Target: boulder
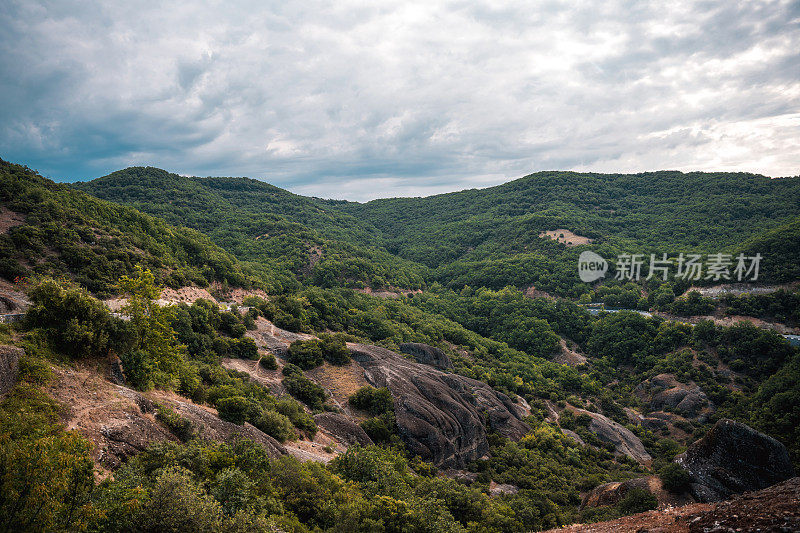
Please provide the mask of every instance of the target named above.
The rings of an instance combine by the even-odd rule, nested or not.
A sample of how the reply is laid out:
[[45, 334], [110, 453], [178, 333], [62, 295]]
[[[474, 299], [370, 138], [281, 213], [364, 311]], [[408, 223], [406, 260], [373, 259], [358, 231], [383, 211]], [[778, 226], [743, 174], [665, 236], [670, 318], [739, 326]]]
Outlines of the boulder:
[[595, 488], [584, 496], [580, 509], [616, 505], [622, 501], [630, 490], [637, 489], [648, 491], [656, 497], [659, 507], [676, 507], [696, 502], [688, 493], [675, 494], [664, 489], [661, 480], [656, 476], [651, 476], [636, 478], [623, 481], [606, 483]]
[[641, 464], [648, 464], [652, 461], [652, 457], [648, 453], [645, 448], [640, 439], [625, 427], [601, 414], [584, 410], [576, 409], [574, 414], [579, 415], [584, 414], [588, 415], [591, 419], [587, 429], [593, 433], [602, 441], [613, 445], [616, 453], [622, 455], [626, 455]]
[[582, 445], [586, 445], [586, 444], [583, 440], [578, 434], [571, 430], [563, 428], [561, 428], [561, 432], [565, 435], [569, 437], [574, 440], [577, 444]]
[[763, 489], [795, 476], [786, 448], [778, 441], [743, 424], [726, 418], [717, 422], [713, 428], [703, 437], [688, 447], [687, 451], [676, 458], [676, 462], [688, 471], [692, 479], [692, 492], [697, 499], [704, 502], [720, 501], [734, 494]]
[[20, 348], [6, 345], [0, 345], [0, 395], [4, 394], [12, 388], [16, 382], [19, 370], [19, 359], [24, 355], [24, 351]]
[[486, 455], [489, 450], [486, 427], [508, 438], [519, 439], [531, 430], [522, 420], [526, 410], [506, 396], [482, 382], [455, 374], [449, 374], [409, 360], [398, 354], [382, 347], [349, 343], [348, 347], [354, 360], [364, 369], [366, 379], [373, 387], [387, 387], [395, 401], [395, 414], [400, 436], [411, 452], [441, 468], [463, 468], [472, 461]]
[[418, 363], [429, 365], [439, 369], [449, 371], [454, 368], [448, 356], [441, 349], [426, 344], [418, 343], [404, 343], [399, 346], [401, 352], [407, 354], [412, 355]]
[[477, 473], [464, 470], [450, 469], [446, 469], [444, 470], [439, 470], [437, 475], [441, 477], [446, 477], [460, 482], [466, 485], [470, 485], [478, 480], [479, 475]]
[[366, 446], [374, 443], [360, 426], [352, 421], [346, 416], [342, 414], [329, 412], [325, 412], [314, 416], [315, 423], [343, 445], [348, 446], [359, 445]]
[[498, 484], [491, 480], [489, 487], [489, 492], [490, 496], [495, 497], [505, 495], [513, 495], [519, 493], [519, 487], [511, 484]]
[[596, 487], [585, 496], [581, 505], [581, 509], [615, 505], [620, 502], [631, 489], [637, 488], [651, 492], [650, 482], [649, 478], [644, 477], [627, 480], [622, 482], [611, 482], [600, 485]]
[[688, 418], [698, 418], [714, 410], [707, 396], [699, 386], [693, 382], [687, 384], [679, 382], [673, 374], [660, 374], [649, 379], [638, 385], [634, 392], [641, 399], [649, 404], [650, 410], [659, 411], [668, 408], [684, 413]]

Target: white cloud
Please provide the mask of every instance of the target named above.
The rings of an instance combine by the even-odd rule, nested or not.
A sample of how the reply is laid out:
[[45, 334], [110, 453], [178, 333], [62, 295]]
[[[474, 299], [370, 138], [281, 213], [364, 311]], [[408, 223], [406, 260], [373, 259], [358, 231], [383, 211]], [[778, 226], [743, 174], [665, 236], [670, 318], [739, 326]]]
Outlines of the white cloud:
[[464, 2], [245, 2], [177, 4], [101, 2], [68, 8], [61, 2], [5, 2], [0, 11], [0, 82], [0, 155], [62, 178], [87, 179], [130, 164], [155, 165], [187, 175], [250, 175], [305, 194], [360, 199], [398, 195], [420, 195], [492, 184], [546, 168], [630, 172], [661, 169], [744, 170], [782, 176], [800, 174], [797, 112], [800, 102], [800, 8], [795, 1], [775, 1], [741, 3], [683, 2]]

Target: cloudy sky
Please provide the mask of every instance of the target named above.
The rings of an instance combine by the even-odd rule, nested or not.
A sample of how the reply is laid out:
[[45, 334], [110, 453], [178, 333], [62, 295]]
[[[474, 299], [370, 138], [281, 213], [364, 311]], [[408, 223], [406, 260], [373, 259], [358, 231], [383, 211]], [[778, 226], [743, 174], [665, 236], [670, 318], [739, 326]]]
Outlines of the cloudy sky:
[[47, 2], [4, 0], [0, 10], [0, 157], [25, 164], [57, 180], [87, 180], [130, 165], [153, 165], [181, 174], [255, 177], [303, 194], [361, 200], [385, 196], [414, 196], [495, 184], [539, 170], [560, 169], [624, 172], [665, 169], [753, 171], [773, 176], [800, 175], [800, 1], [528, 1], [279, 1], [178, 3], [166, 10], [160, 2]]

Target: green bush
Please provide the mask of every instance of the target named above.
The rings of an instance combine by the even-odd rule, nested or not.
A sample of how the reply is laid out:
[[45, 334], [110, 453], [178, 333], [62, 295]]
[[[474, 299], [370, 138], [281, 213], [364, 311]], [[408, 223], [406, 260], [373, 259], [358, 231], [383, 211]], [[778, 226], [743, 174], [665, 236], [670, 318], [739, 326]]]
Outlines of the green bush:
[[268, 370], [275, 370], [278, 368], [277, 361], [275, 357], [272, 353], [268, 353], [263, 355], [259, 361], [260, 366]]
[[634, 514], [656, 509], [658, 503], [656, 497], [650, 492], [644, 489], [632, 488], [627, 493], [623, 499], [617, 504], [617, 508], [622, 515], [627, 515]]
[[294, 439], [296, 435], [293, 424], [288, 417], [275, 411], [264, 410], [261, 415], [252, 423], [259, 429], [265, 433], [273, 437], [280, 442]]
[[190, 421], [182, 417], [168, 406], [161, 404], [156, 404], [156, 419], [160, 421], [166, 425], [170, 431], [182, 441], [186, 442], [192, 439], [195, 433], [193, 425]]
[[249, 337], [243, 337], [238, 339], [231, 341], [229, 345], [229, 352], [232, 357], [244, 359], [254, 360], [258, 359], [258, 350], [255, 341]]
[[291, 375], [283, 379], [282, 383], [290, 394], [306, 404], [313, 410], [321, 410], [325, 401], [327, 398], [327, 394], [324, 389], [308, 378], [303, 375]]
[[344, 336], [340, 334], [333, 335], [327, 334], [321, 334], [320, 337], [323, 356], [325, 360], [334, 365], [340, 366], [349, 363], [351, 359], [346, 344]]
[[675, 463], [670, 463], [659, 470], [658, 475], [662, 482], [664, 489], [674, 493], [680, 493], [688, 489], [691, 481], [691, 477], [687, 471], [679, 465]]
[[312, 416], [305, 411], [300, 403], [290, 397], [285, 397], [277, 400], [274, 406], [277, 412], [286, 416], [296, 428], [306, 432], [313, 436], [317, 432], [317, 427]]
[[301, 340], [293, 342], [290, 346], [288, 352], [288, 361], [293, 364], [304, 370], [308, 370], [316, 367], [322, 364], [324, 360], [321, 341], [314, 339], [305, 341]]
[[377, 389], [370, 386], [364, 386], [359, 389], [352, 395], [348, 398], [348, 403], [357, 409], [366, 411], [373, 415], [379, 415], [388, 412], [393, 411], [394, 407], [392, 395], [386, 387]]
[[235, 396], [233, 397], [228, 397], [218, 400], [216, 405], [218, 412], [220, 418], [238, 425], [242, 425], [248, 420], [251, 409], [251, 403], [245, 398], [241, 396]]

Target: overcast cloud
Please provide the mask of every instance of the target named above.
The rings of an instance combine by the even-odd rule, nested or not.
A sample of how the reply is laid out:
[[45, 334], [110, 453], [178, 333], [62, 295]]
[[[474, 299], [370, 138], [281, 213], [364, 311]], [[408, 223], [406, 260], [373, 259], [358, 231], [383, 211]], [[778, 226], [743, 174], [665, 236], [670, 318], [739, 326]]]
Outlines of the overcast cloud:
[[800, 1], [538, 2], [433, 1], [351, 2], [208, 2], [189, 4], [154, 2], [5, 2], [0, 8], [0, 157], [30, 166], [55, 179], [87, 180], [130, 165], [152, 165], [183, 174], [250, 176], [308, 195], [361, 200], [387, 196], [415, 196], [495, 184], [545, 169], [637, 172], [647, 170], [744, 170], [776, 176], [800, 175]]

